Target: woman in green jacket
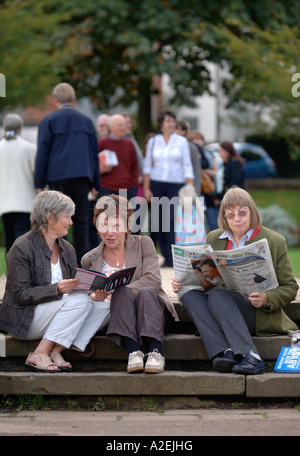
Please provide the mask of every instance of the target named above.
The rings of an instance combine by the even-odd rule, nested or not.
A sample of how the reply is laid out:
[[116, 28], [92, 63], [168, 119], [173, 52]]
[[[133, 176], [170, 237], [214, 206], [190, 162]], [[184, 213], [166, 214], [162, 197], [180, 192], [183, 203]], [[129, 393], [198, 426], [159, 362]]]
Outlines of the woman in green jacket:
[[[279, 287], [263, 292], [251, 292], [247, 299], [238, 292], [219, 288], [214, 288], [207, 292], [195, 290], [188, 291], [182, 298], [183, 306], [195, 324], [202, 338], [209, 357], [212, 361], [214, 369], [220, 372], [234, 372], [240, 374], [260, 374], [264, 372], [264, 364], [253, 341], [252, 336], [269, 336], [277, 334], [283, 334], [290, 330], [298, 329], [294, 322], [289, 319], [283, 310], [284, 305], [295, 299], [298, 288], [288, 255], [286, 241], [283, 236], [261, 225], [261, 217], [252, 198], [247, 191], [237, 187], [233, 187], [226, 192], [221, 204], [218, 220], [219, 229], [210, 232], [207, 237], [207, 244], [211, 245], [214, 250], [226, 250], [244, 246], [265, 238], [268, 242]], [[181, 284], [175, 277], [172, 281], [173, 289], [177, 293], [181, 288]]]

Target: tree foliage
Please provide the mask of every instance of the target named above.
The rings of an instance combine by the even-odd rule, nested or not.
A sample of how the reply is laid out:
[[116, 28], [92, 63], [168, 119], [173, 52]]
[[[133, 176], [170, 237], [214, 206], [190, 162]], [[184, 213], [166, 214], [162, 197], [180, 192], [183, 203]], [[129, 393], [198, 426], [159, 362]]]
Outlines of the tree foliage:
[[233, 77], [223, 84], [231, 104], [240, 104], [241, 101], [266, 104], [274, 101], [290, 102], [287, 91], [292, 65], [297, 66], [298, 58], [296, 51], [299, 40], [298, 24], [300, 17], [300, 9], [296, 0], [261, 0], [257, 2], [238, 0], [209, 2], [202, 0], [179, 1], [175, 0], [66, 0], [62, 2], [55, 0], [5, 0], [0, 3], [1, 25], [0, 33], [1, 71], [7, 77], [7, 98], [1, 100], [11, 107], [21, 104], [38, 104], [57, 82], [65, 80], [73, 84], [79, 97], [86, 96], [101, 110], [121, 104], [126, 106], [137, 100], [140, 107], [140, 116], [148, 114], [150, 94], [157, 93], [158, 88], [153, 84], [153, 76], [168, 74], [173, 88], [174, 98], [169, 101], [179, 104], [193, 104], [195, 97], [211, 90], [208, 62], [220, 63], [227, 62]]

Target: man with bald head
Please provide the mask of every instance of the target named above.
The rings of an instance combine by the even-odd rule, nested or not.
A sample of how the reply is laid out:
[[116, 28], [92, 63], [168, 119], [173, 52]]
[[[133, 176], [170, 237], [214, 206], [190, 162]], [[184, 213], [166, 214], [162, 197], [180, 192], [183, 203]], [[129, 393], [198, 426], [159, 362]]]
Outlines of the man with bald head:
[[120, 114], [115, 114], [110, 117], [109, 123], [110, 133], [108, 137], [99, 139], [99, 151], [108, 150], [115, 152], [118, 160], [118, 165], [113, 167], [107, 166], [105, 167], [100, 164], [101, 180], [101, 184], [100, 197], [109, 194], [118, 194], [120, 190], [126, 190], [128, 199], [135, 197], [137, 189], [139, 172], [137, 156], [136, 153], [135, 148], [131, 140], [125, 137], [126, 131], [126, 122], [124, 116]]

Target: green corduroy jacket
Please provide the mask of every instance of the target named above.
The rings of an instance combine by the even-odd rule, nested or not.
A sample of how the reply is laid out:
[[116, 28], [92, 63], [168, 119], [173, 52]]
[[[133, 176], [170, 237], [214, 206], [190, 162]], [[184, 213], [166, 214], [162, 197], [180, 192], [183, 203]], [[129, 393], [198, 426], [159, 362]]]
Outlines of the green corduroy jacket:
[[[262, 226], [257, 236], [253, 239], [246, 242], [245, 246], [265, 238], [268, 242], [273, 262], [274, 269], [276, 274], [279, 285], [277, 288], [267, 291], [266, 293], [270, 306], [269, 310], [261, 308], [256, 310], [256, 336], [270, 336], [278, 334], [284, 334], [289, 330], [298, 330], [297, 325], [287, 316], [283, 310], [284, 306], [295, 299], [298, 289], [298, 285], [295, 279], [290, 260], [288, 256], [286, 240], [283, 236], [274, 231]], [[216, 229], [208, 234], [206, 243], [211, 245], [214, 250], [226, 250], [227, 239], [219, 239], [220, 235], [224, 232], [220, 229]]]

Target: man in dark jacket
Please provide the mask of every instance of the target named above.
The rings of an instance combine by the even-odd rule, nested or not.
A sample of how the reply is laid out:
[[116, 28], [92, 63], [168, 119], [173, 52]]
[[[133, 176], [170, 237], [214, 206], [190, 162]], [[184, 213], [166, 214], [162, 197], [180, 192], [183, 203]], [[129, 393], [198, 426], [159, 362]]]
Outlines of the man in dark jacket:
[[35, 170], [35, 187], [42, 191], [48, 185], [49, 189], [61, 191], [71, 197], [75, 204], [76, 209], [73, 219], [73, 241], [76, 252], [78, 264], [85, 253], [89, 250], [88, 237], [88, 191], [100, 191], [100, 178], [98, 158], [99, 153], [96, 133], [92, 120], [75, 109], [76, 95], [73, 87], [66, 83], [60, 83], [54, 89], [52, 93], [58, 109], [45, 117], [39, 125], [38, 140], [38, 146]]

